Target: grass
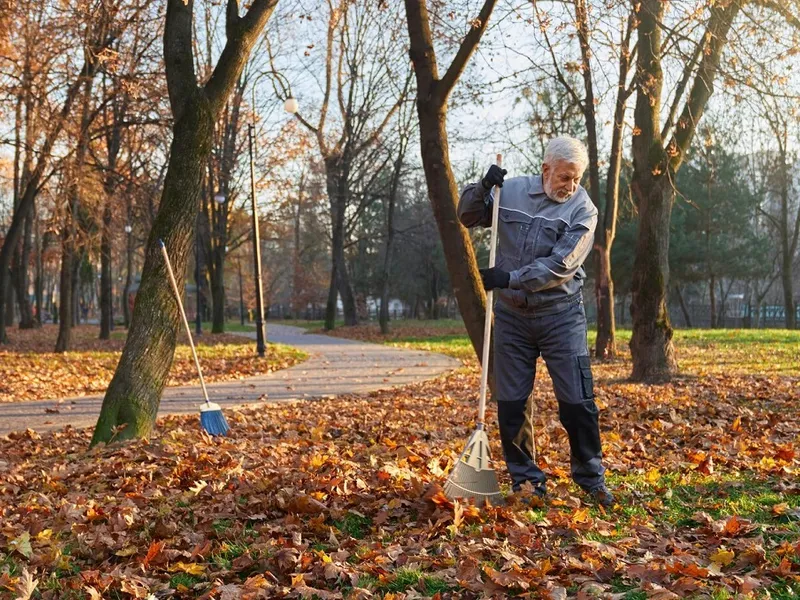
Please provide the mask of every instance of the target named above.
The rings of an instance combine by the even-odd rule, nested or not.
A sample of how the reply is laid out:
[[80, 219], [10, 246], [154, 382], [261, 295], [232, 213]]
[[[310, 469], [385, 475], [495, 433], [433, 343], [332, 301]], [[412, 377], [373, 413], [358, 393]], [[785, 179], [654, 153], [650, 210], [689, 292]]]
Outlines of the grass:
[[[699, 329], [675, 330], [674, 339], [680, 368], [683, 373], [697, 376], [710, 375], [800, 375], [800, 362], [796, 358], [800, 348], [800, 330], [760, 329], [756, 330], [728, 329], [705, 330]], [[476, 358], [471, 343], [460, 322], [452, 320], [430, 321], [392, 321], [392, 333], [388, 336], [382, 336], [376, 324], [359, 325], [355, 328], [338, 328], [333, 334], [383, 343], [394, 346], [442, 353], [463, 360], [471, 361]], [[632, 331], [627, 329], [618, 329], [616, 333], [617, 345], [622, 362], [630, 359], [628, 346]], [[590, 330], [588, 334], [588, 345], [591, 351], [596, 341], [596, 331]], [[307, 329], [314, 329], [319, 322], [311, 322]]]
[[334, 522], [335, 527], [355, 539], [363, 539], [368, 533], [372, 523], [371, 519], [354, 513], [350, 512], [341, 520]]

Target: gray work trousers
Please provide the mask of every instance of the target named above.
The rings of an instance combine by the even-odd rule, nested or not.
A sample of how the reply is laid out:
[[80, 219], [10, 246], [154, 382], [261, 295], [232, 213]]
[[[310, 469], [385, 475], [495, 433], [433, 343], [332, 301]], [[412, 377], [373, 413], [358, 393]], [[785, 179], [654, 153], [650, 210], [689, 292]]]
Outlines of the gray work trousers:
[[552, 379], [558, 404], [560, 420], [568, 435], [570, 445], [572, 479], [587, 492], [605, 482], [598, 419], [598, 410], [594, 400], [593, 381], [587, 345], [587, 328], [582, 298], [580, 292], [555, 306], [535, 313], [516, 311], [499, 302], [495, 308], [494, 368], [499, 427], [505, 460], [515, 491], [526, 481], [537, 487], [545, 482], [545, 475], [534, 462], [532, 432], [525, 416], [526, 405], [533, 388], [537, 359], [542, 356]]

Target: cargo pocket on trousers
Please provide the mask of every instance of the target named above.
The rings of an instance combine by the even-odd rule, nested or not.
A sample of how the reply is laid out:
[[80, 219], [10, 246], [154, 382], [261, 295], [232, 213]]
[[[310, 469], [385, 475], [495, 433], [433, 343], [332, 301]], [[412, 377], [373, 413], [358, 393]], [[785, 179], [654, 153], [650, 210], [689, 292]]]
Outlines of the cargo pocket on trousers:
[[590, 357], [588, 356], [578, 356], [577, 358], [580, 378], [582, 399], [585, 401], [594, 400], [593, 379], [591, 368]]

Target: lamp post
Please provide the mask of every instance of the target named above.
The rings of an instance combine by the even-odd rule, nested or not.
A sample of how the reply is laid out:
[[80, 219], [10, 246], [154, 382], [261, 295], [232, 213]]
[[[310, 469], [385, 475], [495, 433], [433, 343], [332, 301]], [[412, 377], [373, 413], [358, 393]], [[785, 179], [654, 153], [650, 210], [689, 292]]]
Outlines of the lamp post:
[[123, 288], [123, 306], [122, 306], [126, 330], [130, 324], [130, 311], [128, 301], [128, 297], [132, 280], [132, 276], [131, 272], [132, 268], [132, 233], [133, 229], [130, 223], [126, 223], [124, 230], [127, 236], [126, 243], [126, 275], [125, 284]]
[[[256, 329], [257, 353], [260, 358], [265, 356], [265, 349], [266, 334], [264, 320], [264, 305], [263, 294], [259, 224], [255, 190], [254, 161], [255, 111], [255, 80], [251, 90], [252, 96], [253, 117], [248, 127], [248, 134], [250, 165], [250, 188], [252, 217], [254, 256], [254, 264], [256, 291]], [[295, 114], [299, 108], [297, 100], [290, 96], [284, 103], [284, 110], [291, 114]]]

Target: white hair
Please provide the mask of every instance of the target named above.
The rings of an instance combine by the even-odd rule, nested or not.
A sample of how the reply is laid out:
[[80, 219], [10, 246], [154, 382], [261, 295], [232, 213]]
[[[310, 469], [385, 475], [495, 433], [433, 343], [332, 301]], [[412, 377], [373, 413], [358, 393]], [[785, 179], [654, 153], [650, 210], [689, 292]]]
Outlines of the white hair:
[[575, 138], [567, 136], [562, 136], [551, 139], [547, 145], [543, 161], [544, 164], [552, 164], [561, 160], [577, 165], [582, 173], [588, 165], [589, 159], [585, 145], [579, 140]]

